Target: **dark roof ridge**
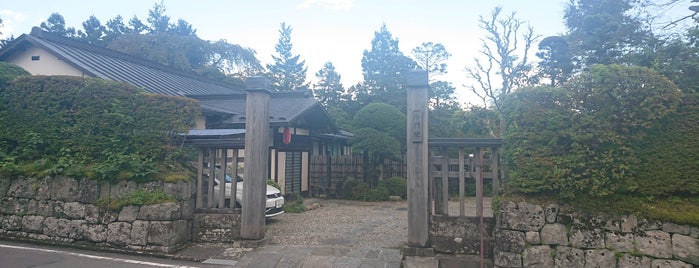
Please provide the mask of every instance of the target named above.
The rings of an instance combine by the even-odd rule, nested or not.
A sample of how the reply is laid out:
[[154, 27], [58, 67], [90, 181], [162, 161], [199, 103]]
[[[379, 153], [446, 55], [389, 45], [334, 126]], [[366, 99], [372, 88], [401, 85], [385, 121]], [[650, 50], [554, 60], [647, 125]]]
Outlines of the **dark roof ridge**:
[[[271, 98], [295, 97], [302, 97], [307, 98], [314, 97], [311, 91], [307, 89], [299, 89], [301, 90], [289, 91], [270, 91]], [[187, 97], [203, 100], [218, 99], [235, 99], [242, 98], [246, 96], [245, 92], [241, 93], [238, 93], [222, 95], [187, 95]]]
[[61, 36], [45, 31], [40, 28], [35, 26], [32, 29], [29, 35], [34, 37], [75, 47], [84, 50], [90, 51], [107, 56], [116, 58], [152, 68], [197, 80], [202, 82], [214, 84], [234, 90], [243, 90], [240, 88], [235, 88], [234, 86], [211, 79], [206, 78], [200, 75], [175, 68], [129, 54], [110, 49], [105, 47], [101, 47], [84, 43], [65, 37]]

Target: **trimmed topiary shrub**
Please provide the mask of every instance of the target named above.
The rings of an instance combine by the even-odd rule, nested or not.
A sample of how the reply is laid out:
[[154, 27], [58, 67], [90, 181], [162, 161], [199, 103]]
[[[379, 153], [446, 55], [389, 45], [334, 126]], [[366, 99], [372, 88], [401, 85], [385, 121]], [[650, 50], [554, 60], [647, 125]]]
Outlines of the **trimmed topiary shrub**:
[[58, 76], [29, 76], [17, 78], [0, 89], [0, 150], [6, 154], [0, 164], [0, 173], [10, 173], [41, 176], [52, 175], [64, 175], [102, 180], [150, 180], [157, 176], [167, 176], [171, 172], [186, 172], [185, 164], [188, 154], [178, 147], [182, 140], [176, 135], [190, 129], [199, 113], [199, 105], [192, 99], [149, 94], [133, 86], [106, 80]]

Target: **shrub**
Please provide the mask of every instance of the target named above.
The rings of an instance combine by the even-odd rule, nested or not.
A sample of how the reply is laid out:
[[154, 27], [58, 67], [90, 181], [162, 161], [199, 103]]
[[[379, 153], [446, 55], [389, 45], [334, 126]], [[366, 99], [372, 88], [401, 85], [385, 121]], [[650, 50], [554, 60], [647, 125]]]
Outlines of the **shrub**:
[[408, 198], [407, 197], [407, 179], [400, 177], [391, 177], [391, 178], [384, 180], [379, 183], [379, 187], [385, 187], [387, 190], [389, 196], [399, 196], [404, 199]]
[[60, 175], [80, 176], [102, 180], [148, 180], [161, 170], [174, 170], [186, 172], [184, 154], [178, 146], [180, 141], [175, 134], [186, 131], [192, 125], [199, 111], [197, 103], [191, 99], [148, 94], [133, 86], [106, 80], [56, 76], [28, 76], [16, 78], [5, 87], [0, 87], [0, 150], [6, 153], [0, 156], [0, 173], [9, 172], [15, 167], [17, 171], [26, 175]]
[[289, 201], [291, 202], [285, 202], [283, 209], [285, 213], [301, 213], [305, 211], [304, 198], [297, 192], [292, 193], [293, 197]]
[[[543, 87], [518, 90], [508, 99], [503, 112], [507, 126], [504, 137], [505, 155], [509, 171], [509, 185], [518, 192], [550, 194], [569, 199], [581, 196], [607, 197], [619, 194], [636, 194], [645, 195], [699, 192], [699, 186], [692, 174], [696, 174], [696, 147], [686, 146], [684, 141], [673, 138], [687, 139], [692, 144], [696, 143], [697, 123], [683, 125], [688, 119], [696, 117], [696, 108], [680, 106], [681, 92], [674, 84], [654, 71], [643, 67], [609, 66], [595, 65], [560, 88]], [[661, 166], [680, 166], [684, 166], [685, 174], [679, 174], [670, 168], [664, 169], [665, 173], [655, 172], [651, 178], [641, 174]], [[672, 177], [675, 183], [667, 183], [667, 177]], [[678, 107], [685, 112], [677, 116]], [[667, 139], [668, 133], [676, 136]], [[673, 140], [671, 145], [667, 140]]]
[[352, 200], [367, 201], [373, 202], [378, 201], [384, 201], [388, 200], [389, 194], [388, 189], [384, 186], [380, 185], [372, 188], [369, 183], [354, 181], [348, 181], [343, 186], [342, 193], [342, 197]]

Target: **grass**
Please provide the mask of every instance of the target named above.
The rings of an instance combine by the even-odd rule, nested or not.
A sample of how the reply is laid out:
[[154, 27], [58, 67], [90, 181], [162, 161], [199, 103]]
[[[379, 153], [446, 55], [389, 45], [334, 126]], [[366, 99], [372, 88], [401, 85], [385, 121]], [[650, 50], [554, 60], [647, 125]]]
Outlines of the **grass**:
[[126, 196], [121, 198], [115, 199], [100, 199], [95, 202], [95, 206], [96, 205], [107, 208], [114, 211], [120, 211], [123, 207], [133, 205], [141, 206], [142, 205], [148, 205], [172, 202], [177, 201], [170, 195], [165, 193], [161, 190], [157, 190], [152, 192], [147, 192], [141, 189], [137, 189]]

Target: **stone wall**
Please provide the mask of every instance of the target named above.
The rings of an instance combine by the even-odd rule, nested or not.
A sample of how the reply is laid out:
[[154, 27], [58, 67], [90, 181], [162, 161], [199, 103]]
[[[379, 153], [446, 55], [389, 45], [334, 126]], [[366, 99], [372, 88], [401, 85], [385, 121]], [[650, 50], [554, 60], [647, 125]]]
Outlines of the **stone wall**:
[[[139, 183], [122, 181], [116, 184], [102, 183], [86, 179], [75, 179], [64, 177], [46, 178], [39, 179], [33, 178], [0, 179], [0, 236], [10, 238], [31, 239], [59, 243], [69, 243], [75, 245], [95, 246], [120, 249], [171, 252], [179, 248], [192, 239], [192, 222], [194, 206], [193, 196], [195, 187], [189, 182], [164, 183], [160, 182]], [[176, 198], [175, 202], [151, 205], [135, 206], [127, 206], [118, 211], [114, 211], [95, 205], [95, 201], [101, 198], [121, 198], [137, 189], [160, 189]]]
[[499, 208], [495, 230], [494, 261], [496, 267], [663, 267], [699, 267], [699, 227], [639, 219], [634, 216], [627, 216], [619, 218], [607, 218], [603, 216], [589, 216], [563, 211], [555, 204], [544, 206], [504, 201]]

